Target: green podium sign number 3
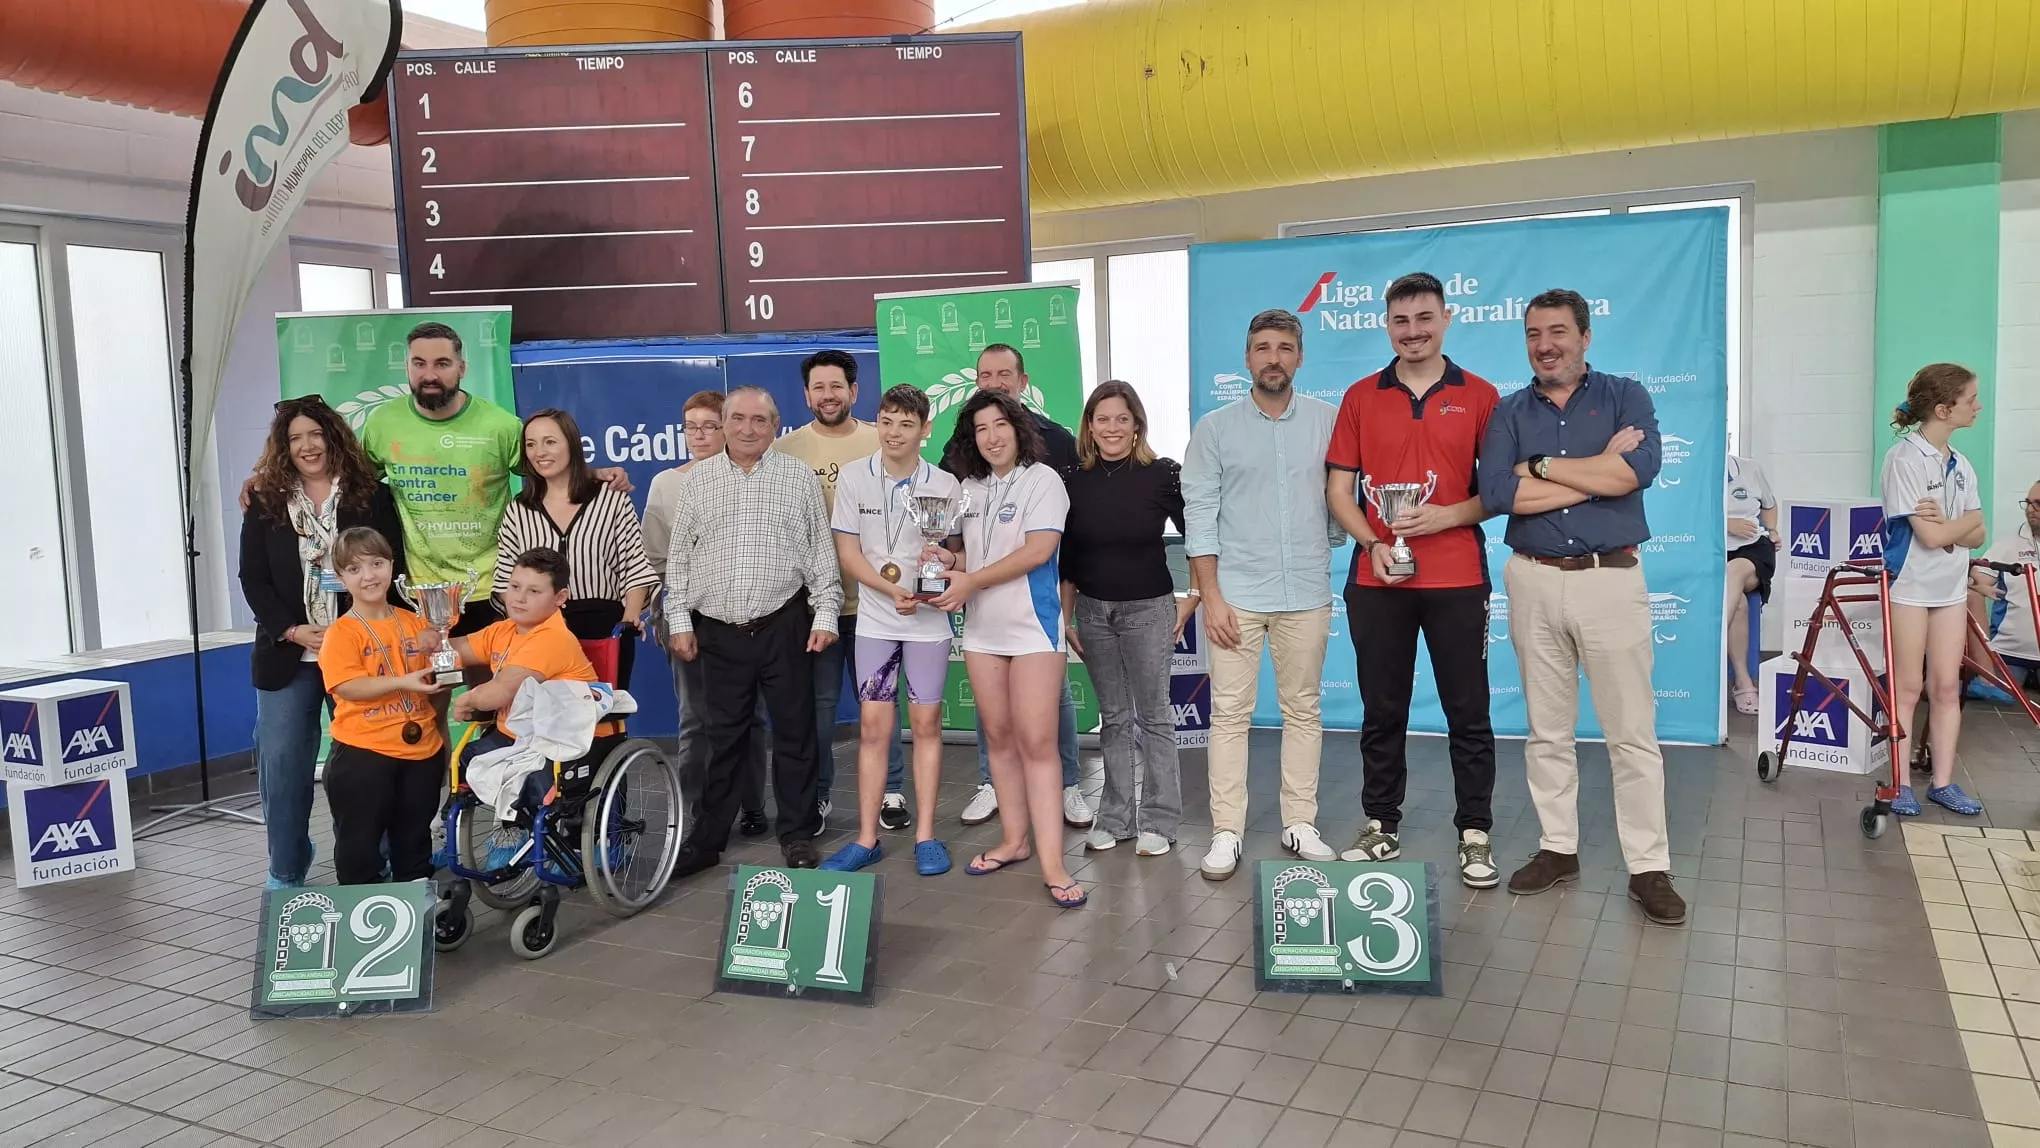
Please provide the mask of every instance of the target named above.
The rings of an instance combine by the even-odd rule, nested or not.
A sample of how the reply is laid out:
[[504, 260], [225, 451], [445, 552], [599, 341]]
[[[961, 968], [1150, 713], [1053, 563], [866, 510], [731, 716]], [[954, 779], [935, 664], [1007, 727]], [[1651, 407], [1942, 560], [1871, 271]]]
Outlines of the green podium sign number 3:
[[1389, 991], [1434, 995], [1442, 993], [1442, 962], [1439, 955], [1435, 879], [1428, 865], [1413, 863], [1320, 863], [1262, 860], [1255, 867], [1257, 987], [1263, 991]]
[[738, 866], [732, 878], [718, 986], [720, 990], [797, 996], [812, 991], [871, 1003], [874, 928], [881, 886], [875, 874]]

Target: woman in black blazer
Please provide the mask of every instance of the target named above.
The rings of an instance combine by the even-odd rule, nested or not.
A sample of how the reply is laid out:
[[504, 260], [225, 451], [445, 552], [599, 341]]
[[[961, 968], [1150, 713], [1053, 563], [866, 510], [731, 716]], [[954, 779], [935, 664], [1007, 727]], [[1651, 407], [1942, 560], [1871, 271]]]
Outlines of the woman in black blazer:
[[402, 570], [402, 532], [393, 499], [345, 421], [316, 395], [279, 402], [263, 453], [252, 477], [240, 540], [240, 583], [258, 623], [250, 670], [257, 693], [256, 755], [269, 857], [268, 889], [303, 884], [313, 856], [308, 830], [321, 719], [328, 698], [316, 658], [326, 629], [351, 607], [327, 556], [338, 533], [355, 526], [372, 526], [389, 540]]

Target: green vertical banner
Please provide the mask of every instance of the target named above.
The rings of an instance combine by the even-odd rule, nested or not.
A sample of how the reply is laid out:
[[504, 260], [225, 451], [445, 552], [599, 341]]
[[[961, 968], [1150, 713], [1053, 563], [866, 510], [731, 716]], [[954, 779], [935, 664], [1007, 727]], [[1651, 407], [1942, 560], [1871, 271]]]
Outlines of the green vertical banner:
[[1071, 429], [1080, 417], [1083, 400], [1081, 354], [1077, 323], [1079, 293], [1075, 283], [1046, 283], [876, 296], [876, 321], [881, 380], [886, 387], [908, 382], [929, 394], [933, 426], [923, 455], [938, 462], [962, 405], [976, 389], [976, 362], [988, 345], [1007, 344], [1020, 352], [1030, 384], [1022, 397], [1028, 407]]
[[[986, 346], [1005, 343], [1020, 352], [1029, 383], [1022, 400], [1031, 409], [1074, 431], [1083, 407], [1082, 360], [1077, 323], [1079, 292], [1074, 281], [876, 295], [874, 303], [882, 387], [909, 383], [929, 394], [933, 425], [922, 454], [938, 464], [962, 406], [976, 390], [976, 361]], [[960, 637], [963, 614], [951, 616], [958, 641], [953, 642], [943, 717], [945, 730], [976, 730], [976, 708], [962, 660]], [[1069, 667], [1073, 694], [1078, 703], [1077, 729], [1088, 733], [1098, 726], [1097, 702], [1086, 668], [1074, 660]]]
[[1914, 372], [1930, 362], [1960, 362], [1977, 374], [1983, 409], [1973, 427], [1955, 433], [1951, 444], [1970, 460], [1978, 475], [1987, 526], [2003, 517], [1994, 505], [1997, 408], [2003, 399], [1996, 386], [1999, 317], [2002, 136], [2000, 116], [1984, 116], [1894, 124], [1880, 128], [1874, 360], [1875, 386], [1872, 410], [1871, 490], [1880, 492], [1882, 457], [1895, 439], [1889, 420]]
[[420, 323], [435, 321], [448, 325], [460, 335], [467, 366], [461, 389], [511, 411], [516, 411], [510, 360], [511, 310], [503, 306], [428, 310], [416, 309], [347, 312], [281, 313], [276, 318], [282, 399], [318, 394], [358, 432], [372, 409], [386, 402], [409, 398], [407, 334]]

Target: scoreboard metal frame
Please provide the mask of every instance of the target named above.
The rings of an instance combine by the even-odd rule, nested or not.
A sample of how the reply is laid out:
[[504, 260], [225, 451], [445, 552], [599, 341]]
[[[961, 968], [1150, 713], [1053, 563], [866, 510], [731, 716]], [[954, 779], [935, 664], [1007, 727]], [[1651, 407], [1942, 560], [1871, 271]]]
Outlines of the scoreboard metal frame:
[[[1011, 46], [1015, 81], [1012, 132], [1018, 188], [1019, 265], [1005, 278], [990, 278], [1006, 272], [904, 274], [846, 278], [873, 286], [870, 295], [924, 286], [933, 289], [1029, 281], [1032, 250], [1023, 58], [1019, 32], [943, 35], [625, 44], [403, 51], [390, 77], [390, 124], [400, 269], [409, 306], [429, 306], [430, 282], [412, 238], [413, 208], [405, 186], [424, 129], [417, 122], [419, 86], [452, 75], [452, 69], [503, 60], [698, 56], [705, 89], [703, 107], [706, 154], [697, 177], [710, 185], [708, 219], [696, 228], [713, 226], [709, 249], [714, 262], [717, 322], [712, 330], [676, 321], [673, 330], [566, 333], [515, 325], [512, 330], [526, 332], [518, 341], [565, 339], [578, 340], [796, 333], [870, 327], [869, 311], [857, 324], [781, 325], [752, 307], [747, 314], [733, 314], [730, 270], [743, 264], [751, 254], [748, 248], [733, 249], [724, 242], [731, 205], [723, 200], [725, 142], [740, 125], [722, 122], [717, 113], [716, 53], [750, 53], [769, 62], [774, 53], [849, 48], [909, 48], [991, 44]], [[513, 279], [499, 287], [473, 288], [445, 305], [488, 303], [516, 307], [522, 285]], [[429, 77], [407, 74], [406, 65], [429, 64], [449, 70]], [[930, 227], [944, 221], [927, 220], [882, 226]], [[939, 105], [926, 105], [929, 118], [948, 118]], [[505, 126], [464, 132], [536, 130]], [[496, 245], [483, 235], [457, 238]], [[816, 80], [816, 88], [827, 90], [826, 72]], [[575, 290], [568, 286], [540, 288], [547, 292]], [[592, 123], [573, 127], [604, 131]], [[607, 290], [590, 288], [590, 295], [606, 295]], [[629, 286], [615, 289], [634, 293], [640, 288]], [[576, 233], [554, 238], [587, 238]]]

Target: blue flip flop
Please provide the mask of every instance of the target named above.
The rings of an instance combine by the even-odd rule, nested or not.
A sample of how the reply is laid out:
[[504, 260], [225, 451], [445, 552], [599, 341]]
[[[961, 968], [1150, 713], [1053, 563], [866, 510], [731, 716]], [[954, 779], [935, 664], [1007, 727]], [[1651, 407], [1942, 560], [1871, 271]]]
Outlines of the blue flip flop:
[[[1060, 908], [1073, 909], [1085, 905], [1088, 900], [1088, 895], [1078, 882], [1073, 881], [1065, 885], [1044, 885], [1051, 901]], [[1073, 889], [1079, 894], [1073, 899], [1066, 899], [1064, 894]]]
[[1911, 786], [1901, 786], [1898, 795], [1891, 803], [1891, 812], [1902, 817], [1919, 817], [1922, 813], [1922, 808]]
[[916, 872], [921, 876], [928, 877], [941, 875], [949, 871], [952, 866], [951, 856], [943, 841], [931, 840], [916, 842], [914, 851]]
[[853, 840], [840, 848], [817, 867], [823, 871], [855, 872], [876, 863], [883, 858], [883, 846], [866, 847]]
[[1982, 805], [1964, 792], [1959, 785], [1952, 783], [1946, 786], [1928, 788], [1927, 796], [1929, 800], [1959, 815], [1966, 816], [1976, 816], [1982, 813]]

